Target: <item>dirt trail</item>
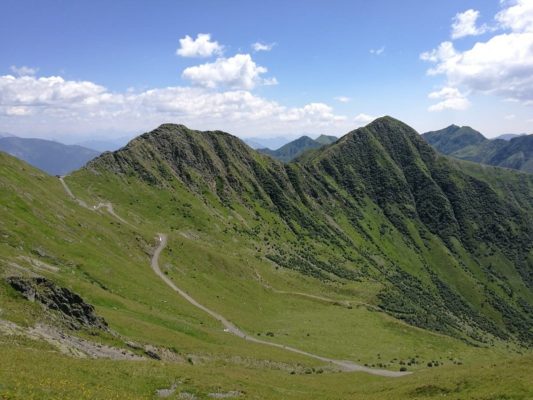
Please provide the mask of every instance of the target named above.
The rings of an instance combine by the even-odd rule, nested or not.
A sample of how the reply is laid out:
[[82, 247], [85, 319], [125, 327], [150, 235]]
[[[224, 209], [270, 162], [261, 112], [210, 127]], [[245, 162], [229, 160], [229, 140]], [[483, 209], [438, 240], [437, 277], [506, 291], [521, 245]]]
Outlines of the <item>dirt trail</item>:
[[347, 300], [339, 299], [338, 300], [330, 298], [312, 294], [302, 292], [279, 290], [273, 287], [261, 276], [257, 270], [254, 270], [255, 274], [259, 283], [266, 289], [270, 290], [274, 293], [279, 294], [289, 295], [302, 297], [320, 301], [349, 308], [355, 306], [363, 306], [369, 309], [380, 312], [383, 311], [378, 307], [368, 303], [357, 301], [351, 301]]
[[106, 209], [109, 214], [122, 223], [131, 227], [133, 227], [133, 225], [115, 213], [113, 207], [112, 203], [108, 202], [101, 202], [91, 207], [84, 201], [76, 197], [72, 192], [64, 180], [65, 176], [60, 176], [59, 179], [67, 194], [82, 207], [91, 210], [96, 211], [102, 208]]
[[[171, 288], [193, 305], [219, 321], [224, 326], [225, 331], [248, 341], [277, 348], [310, 357], [339, 367], [342, 371], [351, 372], [363, 372], [375, 375], [387, 377], [399, 377], [411, 374], [411, 372], [403, 371], [393, 371], [369, 368], [347, 360], [338, 360], [324, 357], [292, 347], [259, 339], [244, 332], [235, 325], [221, 315], [199, 303], [196, 300], [174, 284], [161, 270], [159, 266], [159, 257], [167, 242], [167, 235], [159, 233], [158, 238], [159, 242], [155, 250], [151, 260], [151, 267], [156, 274]], [[95, 211], [101, 208], [105, 208], [109, 214], [121, 222], [133, 227], [133, 225], [126, 221], [115, 213], [111, 203], [100, 203], [96, 206], [90, 207], [82, 200], [74, 196], [74, 195], [64, 180], [64, 176], [59, 178], [67, 194], [82, 207]], [[295, 294], [324, 301], [332, 301], [329, 299], [304, 293], [294, 292]]]
[[403, 372], [369, 368], [346, 360], [338, 360], [324, 357], [288, 346], [259, 339], [245, 333], [236, 326], [221, 315], [210, 309], [202, 305], [184, 291], [176, 286], [161, 270], [159, 266], [159, 257], [167, 242], [167, 236], [163, 234], [158, 234], [158, 244], [151, 260], [151, 266], [155, 273], [170, 287], [189, 302], [221, 322], [226, 331], [248, 341], [278, 348], [310, 357], [325, 362], [333, 364], [339, 367], [344, 371], [352, 372], [354, 371], [363, 372], [375, 375], [390, 377], [398, 377], [410, 374], [410, 372]]

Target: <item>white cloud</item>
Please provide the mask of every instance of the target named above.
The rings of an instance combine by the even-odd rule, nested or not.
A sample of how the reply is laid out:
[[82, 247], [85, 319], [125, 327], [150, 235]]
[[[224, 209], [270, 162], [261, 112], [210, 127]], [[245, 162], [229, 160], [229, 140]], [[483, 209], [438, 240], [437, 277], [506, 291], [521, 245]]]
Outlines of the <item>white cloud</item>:
[[211, 35], [207, 34], [199, 33], [194, 41], [188, 34], [183, 38], [179, 39], [180, 44], [180, 48], [176, 50], [177, 55], [185, 57], [209, 57], [213, 55], [221, 55], [223, 51], [223, 46], [219, 45], [218, 41], [211, 41]]
[[212, 63], [207, 63], [187, 68], [183, 72], [182, 76], [195, 84], [209, 88], [216, 88], [222, 86], [234, 89], [245, 89], [249, 90], [260, 84], [272, 85], [277, 83], [276, 78], [264, 79], [260, 76], [267, 72], [267, 68], [258, 65], [254, 62], [249, 54], [238, 54], [229, 58], [220, 58]]
[[377, 118], [375, 117], [367, 114], [361, 113], [354, 117], [354, 121], [359, 124], [364, 125], [369, 123], [373, 121], [373, 120]]
[[292, 108], [287, 110], [280, 114], [280, 119], [283, 121], [301, 121], [303, 120], [309, 122], [313, 121], [322, 122], [342, 121], [346, 120], [346, 116], [339, 116], [334, 114], [332, 108], [326, 104], [322, 103], [311, 103], [299, 108]]
[[253, 50], [256, 52], [263, 51], [271, 51], [272, 49], [276, 44], [277, 43], [266, 43], [256, 42], [251, 45]]
[[38, 69], [38, 68], [31, 67], [25, 66], [18, 67], [14, 65], [10, 66], [10, 70], [14, 73], [19, 76], [33, 76], [37, 73]]
[[374, 55], [376, 55], [378, 56], [383, 54], [385, 50], [385, 48], [383, 45], [382, 47], [375, 49], [370, 49], [369, 52]]
[[31, 113], [30, 109], [26, 107], [14, 106], [16, 107], [6, 107], [4, 113], [8, 116], [23, 116], [27, 115]]
[[421, 59], [436, 64], [426, 72], [430, 75], [445, 75], [448, 87], [461, 88], [467, 91], [499, 96], [507, 100], [518, 101], [528, 104], [533, 102], [533, 2], [529, 0], [518, 0], [498, 13], [495, 18], [501, 28], [506, 30], [495, 35], [486, 41], [477, 42], [470, 48], [463, 51], [457, 50], [451, 42], [442, 42], [437, 49], [421, 54]]
[[0, 124], [4, 129], [17, 133], [30, 131], [38, 137], [42, 132], [53, 131], [54, 135], [67, 134], [72, 135], [91, 134], [97, 131], [137, 132], [154, 128], [163, 122], [171, 121], [185, 124], [198, 129], [224, 129], [236, 134], [241, 133], [258, 135], [292, 131], [315, 133], [347, 131], [353, 126], [344, 116], [336, 114], [333, 108], [323, 103], [312, 103], [297, 107], [287, 107], [277, 102], [260, 97], [246, 90], [215, 91], [202, 87], [167, 87], [138, 91], [132, 90], [116, 93], [100, 85], [86, 81], [69, 81], [59, 77], [16, 77], [8, 75], [0, 77]]
[[334, 98], [336, 100], [342, 103], [347, 103], [351, 101], [351, 98], [346, 96], [338, 96]]
[[436, 104], [432, 105], [427, 109], [430, 111], [442, 111], [447, 109], [456, 110], [464, 110], [470, 107], [470, 103], [468, 99], [456, 88], [450, 87], [445, 87], [438, 91], [431, 92], [428, 96], [431, 99], [438, 100], [442, 100]]
[[509, 114], [505, 116], [504, 119], [509, 120], [513, 120], [517, 117], [516, 116], [515, 114]]
[[0, 76], [0, 104], [15, 107], [28, 105], [37, 106], [50, 106], [59, 105], [63, 106], [66, 103], [90, 105], [98, 102], [105, 101], [107, 96], [105, 88], [88, 81], [65, 81], [63, 78], [55, 76], [37, 78], [30, 76], [15, 77], [10, 75]]
[[499, 12], [495, 18], [502, 28], [511, 30], [514, 32], [533, 32], [533, 2], [530, 0], [517, 0], [509, 7]]
[[486, 32], [488, 29], [486, 25], [476, 26], [477, 18], [478, 20], [480, 13], [476, 10], [470, 9], [464, 12], [456, 14], [453, 20], [452, 29], [451, 35], [452, 39], [456, 39], [461, 38], [467, 36], [473, 36], [480, 35]]

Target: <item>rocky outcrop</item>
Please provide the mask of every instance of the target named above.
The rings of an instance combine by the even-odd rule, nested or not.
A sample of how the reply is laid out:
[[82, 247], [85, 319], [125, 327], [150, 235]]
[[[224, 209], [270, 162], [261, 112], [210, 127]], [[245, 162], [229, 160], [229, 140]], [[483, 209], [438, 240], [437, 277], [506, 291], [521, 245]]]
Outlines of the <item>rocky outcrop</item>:
[[94, 307], [90, 304], [86, 303], [79, 295], [66, 288], [58, 286], [54, 283], [46, 278], [42, 277], [34, 277], [30, 278], [13, 276], [6, 279], [10, 285], [27, 299], [32, 302], [36, 301], [42, 304], [46, 309], [58, 311], [70, 328], [78, 330], [83, 328], [109, 330], [107, 322], [101, 317], [96, 315]]

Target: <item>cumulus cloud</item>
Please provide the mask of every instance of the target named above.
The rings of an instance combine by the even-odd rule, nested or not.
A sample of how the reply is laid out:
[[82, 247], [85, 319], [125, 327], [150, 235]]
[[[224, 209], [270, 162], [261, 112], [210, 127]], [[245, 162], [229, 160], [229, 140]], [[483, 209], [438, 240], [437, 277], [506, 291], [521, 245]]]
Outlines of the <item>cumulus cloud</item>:
[[451, 35], [452, 39], [456, 39], [461, 38], [467, 36], [473, 36], [480, 35], [486, 32], [488, 29], [486, 25], [478, 26], [476, 24], [480, 14], [478, 10], [469, 9], [464, 12], [456, 14], [453, 20], [452, 29]]
[[346, 96], [338, 96], [334, 98], [336, 100], [342, 103], [347, 103], [351, 101], [351, 98]]
[[313, 121], [322, 122], [327, 122], [342, 121], [346, 120], [346, 116], [335, 115], [332, 108], [326, 104], [322, 103], [311, 103], [300, 108], [293, 108], [286, 110], [280, 114], [280, 119], [283, 121], [301, 121], [303, 120], [309, 122]]
[[12, 65], [11, 67], [10, 65], [10, 70], [14, 73], [19, 76], [33, 76], [37, 73], [38, 69], [38, 68], [31, 67], [25, 66], [18, 67], [14, 65]]
[[437, 103], [431, 106], [427, 109], [430, 111], [441, 111], [449, 109], [452, 110], [464, 110], [470, 107], [470, 103], [468, 99], [456, 88], [450, 87], [445, 87], [438, 91], [431, 92], [428, 96], [430, 99], [441, 100]]
[[370, 49], [369, 52], [374, 55], [376, 55], [378, 56], [383, 54], [385, 50], [385, 48], [383, 45], [382, 47], [375, 49]]
[[179, 39], [180, 44], [180, 48], [177, 49], [176, 54], [184, 57], [209, 57], [213, 55], [221, 55], [223, 51], [223, 46], [219, 45], [218, 41], [211, 41], [211, 34], [207, 34], [201, 33], [197, 35], [196, 40], [187, 35], [183, 38]]
[[32, 106], [36, 107], [45, 106], [63, 106], [69, 103], [73, 105], [90, 105], [109, 100], [109, 95], [104, 87], [87, 81], [66, 81], [61, 77], [55, 76], [38, 78], [31, 76], [27, 76], [15, 77], [11, 75], [0, 76], [0, 104], [12, 107], [17, 107]]
[[182, 72], [182, 77], [191, 81], [193, 84], [209, 88], [216, 88], [221, 86], [229, 88], [250, 90], [259, 84], [271, 85], [277, 83], [276, 78], [264, 79], [260, 76], [267, 72], [267, 68], [258, 65], [254, 62], [249, 54], [238, 54], [229, 58], [220, 58], [212, 63], [207, 63], [187, 68]]
[[271, 51], [272, 49], [276, 44], [277, 43], [265, 43], [257, 42], [252, 44], [252, 48], [255, 52], [266, 51]]
[[376, 117], [363, 113], [361, 113], [354, 117], [354, 122], [355, 122], [361, 125], [364, 125], [369, 123], [375, 119], [376, 119]]
[[70, 81], [60, 77], [18, 77], [6, 75], [0, 77], [0, 122], [2, 126], [16, 133], [22, 130], [31, 130], [36, 136], [42, 130], [52, 126], [56, 135], [66, 131], [72, 134], [102, 130], [132, 131], [137, 132], [141, 129], [152, 129], [164, 121], [172, 121], [186, 124], [199, 129], [223, 129], [236, 133], [257, 134], [292, 130], [319, 133], [330, 129], [331, 133], [351, 129], [351, 123], [344, 116], [336, 114], [331, 106], [323, 103], [312, 103], [297, 107], [287, 107], [277, 102], [260, 97], [246, 90], [215, 91], [204, 87], [175, 87], [157, 88], [140, 91], [131, 90], [119, 93], [113, 92], [102, 86], [89, 81]]
[[495, 95], [511, 101], [518, 101], [528, 104], [533, 103], [533, 2], [529, 0], [518, 0], [511, 3], [506, 2], [507, 7], [500, 11], [495, 17], [500, 31], [487, 40], [475, 43], [472, 47], [463, 51], [457, 50], [452, 42], [443, 42], [436, 49], [421, 54], [421, 59], [436, 64], [426, 72], [430, 75], [442, 75], [446, 77], [448, 87], [461, 88], [468, 92], [472, 92]]
[[533, 32], [533, 2], [530, 0], [517, 0], [512, 5], [498, 13], [495, 18], [502, 28], [506, 28], [516, 32]]

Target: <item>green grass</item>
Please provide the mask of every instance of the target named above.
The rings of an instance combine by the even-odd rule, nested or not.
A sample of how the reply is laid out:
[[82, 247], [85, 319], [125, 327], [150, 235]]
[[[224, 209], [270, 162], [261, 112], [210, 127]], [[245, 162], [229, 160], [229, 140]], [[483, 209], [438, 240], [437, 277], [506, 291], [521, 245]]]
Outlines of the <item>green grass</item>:
[[533, 395], [533, 384], [529, 378], [533, 360], [530, 356], [492, 363], [482, 363], [474, 365], [432, 368], [398, 379], [390, 379], [354, 373], [320, 373], [309, 370], [292, 375], [288, 371], [268, 368], [264, 365], [244, 365], [227, 361], [210, 361], [200, 365], [178, 364], [164, 364], [156, 362], [123, 362], [104, 360], [73, 359], [20, 342], [0, 337], [0, 350], [9, 363], [1, 362], [0, 367], [0, 399], [18, 399], [153, 399], [157, 389], [167, 388], [180, 381], [173, 399], [181, 392], [193, 393], [200, 399], [208, 399], [209, 393], [239, 391], [244, 399], [380, 399], [384, 400], [409, 399], [432, 399], [436, 398], [493, 400], [500, 399], [527, 400]]
[[[111, 328], [128, 340], [174, 349], [180, 356], [202, 361], [194, 365], [150, 361], [130, 362], [73, 359], [61, 355], [48, 346], [22, 338], [0, 336], [0, 399], [106, 398], [152, 398], [156, 389], [168, 387], [175, 381], [184, 381], [177, 391], [188, 391], [206, 399], [209, 392], [239, 390], [252, 399], [345, 399], [380, 399], [429, 398], [446, 393], [449, 398], [526, 399], [532, 388], [526, 377], [533, 364], [530, 354], [522, 357], [499, 342], [487, 349], [472, 346], [459, 339], [417, 328], [376, 310], [384, 283], [378, 279], [379, 269], [369, 264], [369, 258], [383, 267], [400, 262], [413, 273], [423, 272], [423, 259], [436, 263], [459, 287], [467, 277], [453, 265], [453, 258], [436, 242], [432, 251], [424, 249], [422, 255], [410, 250], [397, 230], [390, 228], [384, 239], [379, 229], [386, 221], [384, 215], [369, 204], [363, 221], [365, 235], [351, 226], [345, 215], [334, 216], [337, 224], [361, 247], [347, 250], [354, 258], [340, 263], [351, 272], [369, 268], [369, 273], [359, 280], [338, 279], [319, 280], [276, 265], [265, 257], [270, 252], [304, 245], [327, 260], [336, 258], [338, 247], [306, 238], [301, 242], [270, 209], [257, 206], [254, 211], [239, 204], [230, 209], [207, 193], [199, 198], [174, 181], [173, 188], [157, 189], [133, 179], [122, 181], [112, 174], [98, 176], [82, 171], [66, 179], [75, 194], [90, 204], [111, 200], [117, 213], [135, 225], [136, 229], [119, 223], [104, 212], [87, 211], [68, 198], [59, 181], [0, 153], [0, 275], [5, 276], [22, 272], [12, 264], [46, 276], [80, 294], [109, 322]], [[315, 373], [325, 365], [313, 359], [245, 341], [224, 332], [220, 324], [169, 289], [150, 269], [149, 262], [157, 231], [169, 233], [169, 243], [160, 260], [161, 267], [184, 290], [249, 333], [265, 339], [322, 355], [398, 370], [402, 363], [416, 357], [417, 363], [407, 367], [416, 373], [400, 379], [387, 379], [356, 373]], [[0, 286], [0, 317], [26, 326], [50, 321], [39, 306], [28, 302], [2, 282]], [[21, 257], [31, 257], [58, 268], [58, 273], [37, 270]], [[352, 303], [351, 308], [303, 296], [276, 291], [299, 292]], [[124, 347], [122, 341], [104, 334], [92, 337], [80, 332], [93, 340]], [[427, 362], [438, 360], [443, 366], [428, 368]], [[469, 300], [476, 302], [475, 292]]]

